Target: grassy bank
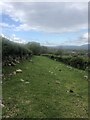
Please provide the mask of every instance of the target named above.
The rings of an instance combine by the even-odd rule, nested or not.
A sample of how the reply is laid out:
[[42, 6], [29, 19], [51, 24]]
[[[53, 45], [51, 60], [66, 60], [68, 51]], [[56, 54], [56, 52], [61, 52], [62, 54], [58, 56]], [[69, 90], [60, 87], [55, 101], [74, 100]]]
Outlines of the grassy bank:
[[[68, 66], [59, 62], [54, 61], [46, 57], [38, 56], [34, 56], [36, 57], [33, 57], [31, 62], [28, 60], [26, 60], [17, 65], [13, 67], [12, 66], [3, 68], [4, 77], [3, 78], [3, 105], [4, 103], [3, 112], [3, 117], [10, 118], [8, 117], [15, 118], [65, 118], [87, 118], [88, 116], [88, 82], [86, 78], [83, 77], [88, 75], [85, 71], [76, 69]], [[16, 69], [21, 69], [23, 73], [16, 73], [16, 75], [12, 74]]]

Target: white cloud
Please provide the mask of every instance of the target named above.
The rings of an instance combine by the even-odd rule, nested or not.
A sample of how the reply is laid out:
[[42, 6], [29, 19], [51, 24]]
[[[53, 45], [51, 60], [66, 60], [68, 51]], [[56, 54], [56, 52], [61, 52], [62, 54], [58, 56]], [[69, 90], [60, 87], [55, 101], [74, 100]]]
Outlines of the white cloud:
[[2, 9], [4, 13], [9, 15], [12, 19], [16, 21], [20, 21], [22, 24], [15, 29], [18, 30], [23, 30], [27, 31], [28, 30], [32, 30], [48, 32], [52, 32], [56, 33], [67, 32], [78, 31], [82, 29], [87, 29], [88, 27], [88, 3], [62, 3], [57, 3], [44, 2], [46, 3], [40, 2], [41, 3], [33, 2], [22, 2], [20, 3], [16, 2], [12, 3], [14, 2], [10, 3], [3, 3], [2, 5]]
[[5, 28], [10, 29], [14, 29], [15, 27], [15, 25], [10, 25], [7, 23], [2, 22], [1, 24], [0, 22], [0, 28], [3, 28], [1, 29]]
[[88, 33], [83, 34], [83, 38], [82, 36], [83, 39], [88, 39]]
[[21, 39], [14, 34], [13, 33], [10, 39], [10, 41], [16, 42], [17, 43], [21, 43], [25, 44], [26, 42], [26, 41]]
[[85, 33], [83, 34], [79, 37], [76, 39], [68, 40], [62, 43], [64, 45], [76, 45], [80, 46], [81, 45], [88, 44], [90, 42], [88, 38], [89, 36], [90, 38], [90, 33], [88, 34], [89, 33]]
[[10, 26], [6, 23], [0, 23], [0, 28], [6, 27], [6, 28]]
[[17, 43], [20, 43], [23, 44], [21, 43], [25, 44], [26, 42], [27, 41], [23, 40], [15, 35], [16, 34], [12, 34], [12, 36], [8, 36], [2, 33], [1, 35], [0, 33], [0, 37], [1, 36], [9, 40]]
[[25, 44], [26, 42], [27, 41], [23, 40], [15, 35], [16, 34], [12, 34], [12, 36], [8, 36], [2, 33], [1, 35], [0, 33], [0, 37], [1, 36], [11, 41], [18, 43]]
[[0, 36], [5, 38], [8, 39], [8, 37], [6, 35], [2, 34], [0, 34]]
[[26, 31], [33, 30], [37, 30], [36, 26], [35, 28], [33, 27], [31, 27], [26, 24], [22, 24], [14, 29], [17, 31], [23, 31], [21, 30]]
[[[74, 2], [73, 0], [28, 0], [25, 2]], [[6, 2], [24, 2], [26, 1], [24, 0], [7, 0], [9, 1], [5, 0], [1, 0], [1, 1]], [[75, 0], [75, 2], [84, 2], [89, 2], [89, 0]]]
[[1, 34], [0, 36], [5, 37], [4, 34]]
[[48, 46], [58, 46], [60, 44], [53, 42], [49, 41], [45, 41], [41, 43], [41, 45]]
[[86, 44], [90, 43], [89, 37], [90, 39], [90, 33], [86, 33], [84, 34], [80, 37], [81, 41], [81, 43]]

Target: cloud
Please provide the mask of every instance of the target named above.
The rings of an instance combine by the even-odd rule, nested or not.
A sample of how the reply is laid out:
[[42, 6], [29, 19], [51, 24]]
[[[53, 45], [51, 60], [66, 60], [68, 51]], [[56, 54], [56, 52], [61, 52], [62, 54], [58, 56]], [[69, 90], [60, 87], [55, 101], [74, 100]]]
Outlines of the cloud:
[[82, 39], [86, 39], [84, 40], [88, 39], [88, 33], [87, 33], [83, 34], [84, 35], [80, 38]]
[[[73, 0], [28, 0], [25, 2], [74, 2]], [[15, 1], [11, 0], [6, 1], [8, 0], [2, 0], [0, 1], [7, 2], [24, 2], [26, 1], [24, 0], [13, 0]], [[89, 0], [75, 0], [75, 2], [84, 2], [89, 2]]]
[[27, 25], [29, 24], [22, 24], [17, 27], [15, 27], [15, 31], [23, 31], [21, 30], [26, 31], [33, 30], [37, 30], [36, 26], [35, 29], [33, 26], [33, 28], [29, 26]]
[[68, 40], [62, 43], [64, 45], [76, 45], [80, 46], [81, 45], [88, 44], [90, 42], [88, 38], [90, 37], [90, 33], [86, 32], [88, 33], [85, 33], [80, 36], [76, 39]]
[[41, 43], [41, 45], [48, 46], [58, 46], [58, 43], [56, 43], [49, 41], [45, 41]]
[[6, 35], [2, 34], [0, 34], [1, 37], [5, 37], [3, 38], [9, 39]]
[[15, 35], [16, 34], [12, 34], [12, 36], [8, 36], [4, 34], [0, 34], [0, 36], [1, 36], [9, 40], [14, 42], [23, 44], [28, 43], [24, 40], [23, 40]]
[[2, 22], [1, 24], [0, 22], [0, 28], [1, 28], [4, 29], [2, 28], [9, 29], [15, 29], [15, 25], [10, 25], [7, 23]]
[[86, 44], [88, 44], [90, 42], [89, 37], [90, 39], [90, 33], [86, 33], [84, 34], [79, 38], [81, 39], [81, 43]]
[[57, 33], [68, 32], [73, 32], [78, 31], [82, 29], [87, 29], [88, 27], [88, 3], [70, 3], [58, 2], [54, 3], [46, 2], [42, 3], [44, 2], [37, 3], [39, 2], [19, 2], [21, 3], [16, 2], [14, 2], [9, 3], [2, 3], [2, 7], [3, 13], [8, 15], [15, 21], [20, 21], [21, 23], [21, 25], [16, 28], [16, 30], [20, 30], [29, 31], [29, 30], [40, 31]]
[[11, 39], [10, 37], [10, 41], [12, 41], [17, 43], [21, 43], [25, 44], [26, 42], [27, 41], [23, 40], [15, 35], [16, 34], [12, 34]]

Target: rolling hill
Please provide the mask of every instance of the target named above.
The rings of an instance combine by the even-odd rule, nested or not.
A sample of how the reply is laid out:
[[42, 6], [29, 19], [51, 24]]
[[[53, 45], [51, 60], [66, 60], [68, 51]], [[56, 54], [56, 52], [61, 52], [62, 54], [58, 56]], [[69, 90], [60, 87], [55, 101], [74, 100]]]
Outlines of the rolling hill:
[[58, 49], [62, 49], [75, 50], [89, 50], [90, 48], [90, 44], [85, 44], [80, 46], [69, 45], [71, 46], [67, 45], [62, 45], [58, 46], [54, 46], [52, 47]]

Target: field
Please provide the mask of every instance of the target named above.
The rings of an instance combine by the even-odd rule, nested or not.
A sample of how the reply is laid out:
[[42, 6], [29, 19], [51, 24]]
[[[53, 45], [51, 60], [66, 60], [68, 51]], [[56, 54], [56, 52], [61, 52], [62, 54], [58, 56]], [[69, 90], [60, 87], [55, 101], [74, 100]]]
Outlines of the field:
[[[23, 61], [15, 66], [4, 67], [3, 70], [4, 75], [3, 80], [3, 105], [4, 103], [3, 112], [3, 118], [87, 118], [88, 116], [88, 80], [83, 76], [87, 76], [87, 72], [85, 71], [76, 69], [66, 65], [60, 62], [55, 61], [43, 56], [34, 56], [33, 58], [32, 56], [32, 61], [27, 60]], [[11, 74], [17, 69], [21, 69], [22, 73]]]

